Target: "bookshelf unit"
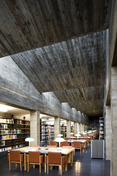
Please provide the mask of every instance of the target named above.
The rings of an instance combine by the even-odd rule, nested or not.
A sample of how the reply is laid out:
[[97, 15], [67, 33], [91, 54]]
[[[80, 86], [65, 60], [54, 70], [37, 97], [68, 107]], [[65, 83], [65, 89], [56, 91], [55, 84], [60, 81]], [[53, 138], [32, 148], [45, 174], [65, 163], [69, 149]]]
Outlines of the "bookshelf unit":
[[63, 136], [63, 138], [66, 138], [67, 136], [67, 127], [62, 124], [61, 129], [61, 133]]
[[40, 128], [40, 139], [41, 145], [46, 145], [52, 140], [54, 140], [54, 125], [53, 124], [49, 124], [45, 121], [42, 121], [41, 119]]
[[60, 124], [61, 128], [60, 129], [61, 133], [63, 136], [61, 137], [66, 138], [67, 136], [67, 121], [63, 119], [60, 119]]
[[74, 122], [71, 122], [71, 133], [74, 133]]
[[54, 140], [54, 125], [46, 125], [46, 133], [47, 137], [46, 138], [48, 143], [53, 140]]
[[99, 139], [104, 139], [104, 119], [105, 118], [101, 117], [99, 119]]
[[30, 135], [30, 121], [23, 119], [16, 119], [12, 118], [0, 117], [0, 147], [1, 151], [4, 151], [8, 149], [9, 148], [14, 148], [21, 147], [27, 145], [29, 144], [26, 141], [25, 143], [25, 138], [29, 137]]
[[41, 144], [45, 144], [46, 142], [46, 123], [41, 120], [40, 121], [40, 140]]

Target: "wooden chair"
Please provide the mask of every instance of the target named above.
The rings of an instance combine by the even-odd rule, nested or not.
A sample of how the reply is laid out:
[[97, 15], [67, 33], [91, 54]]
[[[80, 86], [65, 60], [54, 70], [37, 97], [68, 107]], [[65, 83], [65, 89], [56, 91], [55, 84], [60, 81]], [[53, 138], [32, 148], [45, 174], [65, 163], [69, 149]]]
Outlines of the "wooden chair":
[[65, 146], [70, 146], [70, 145], [68, 141], [65, 141], [61, 142], [60, 146], [62, 147]]
[[73, 147], [71, 146], [62, 146], [62, 148], [66, 148], [71, 149]]
[[50, 145], [52, 146], [53, 145], [57, 147], [58, 147], [58, 143], [57, 145], [56, 141], [50, 141], [49, 144]]
[[72, 138], [66, 137], [65, 140], [70, 140]]
[[86, 137], [82, 138], [85, 140], [86, 140], [88, 145], [90, 144], [90, 138]]
[[40, 147], [40, 145], [31, 145], [31, 147]]
[[57, 147], [57, 145], [47, 145], [47, 147]]
[[47, 158], [47, 174], [49, 174], [49, 166], [52, 166], [50, 167], [55, 166], [59, 166], [59, 170], [61, 175], [62, 175], [62, 169], [64, 164], [65, 168], [65, 171], [67, 171], [67, 156], [62, 156], [60, 152], [59, 153], [55, 152], [48, 152], [48, 156], [46, 156]]
[[83, 148], [83, 146], [81, 142], [77, 141], [73, 141], [72, 146], [73, 147], [75, 147], [75, 149], [80, 149], [80, 153]]
[[27, 170], [29, 173], [29, 165], [32, 164], [34, 169], [35, 167], [35, 165], [39, 165], [40, 167], [39, 171], [40, 169], [40, 174], [41, 172], [41, 166], [43, 162], [43, 154], [42, 156], [40, 152], [33, 151], [29, 151], [29, 153], [27, 155]]
[[18, 162], [20, 165], [20, 171], [22, 171], [22, 164], [24, 160], [24, 155], [20, 153], [22, 152], [18, 151], [13, 151], [13, 150], [9, 152], [8, 155], [9, 166], [9, 170], [11, 170], [11, 163], [15, 163], [16, 167]]

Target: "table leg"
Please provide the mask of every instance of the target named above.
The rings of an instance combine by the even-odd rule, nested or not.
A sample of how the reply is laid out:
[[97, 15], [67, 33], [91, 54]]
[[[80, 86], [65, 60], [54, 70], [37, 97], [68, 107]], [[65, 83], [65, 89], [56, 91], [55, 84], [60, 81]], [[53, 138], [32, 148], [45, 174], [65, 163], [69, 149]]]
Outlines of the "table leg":
[[71, 153], [71, 167], [73, 164], [73, 150]]
[[59, 174], [61, 174], [61, 166], [59, 164]]
[[46, 169], [47, 167], [46, 166], [47, 162], [46, 153], [45, 155], [45, 159], [44, 170], [46, 174]]
[[26, 153], [24, 153], [24, 171], [26, 171]]

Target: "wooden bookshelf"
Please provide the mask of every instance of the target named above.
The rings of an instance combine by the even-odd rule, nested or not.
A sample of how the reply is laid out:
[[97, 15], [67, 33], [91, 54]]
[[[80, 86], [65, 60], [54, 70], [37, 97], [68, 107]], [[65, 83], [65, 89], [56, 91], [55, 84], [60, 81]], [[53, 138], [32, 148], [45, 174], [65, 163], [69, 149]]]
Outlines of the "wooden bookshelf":
[[46, 122], [41, 121], [40, 126], [40, 139], [42, 146], [43, 144], [47, 144], [50, 142], [48, 141], [54, 140], [54, 125], [50, 125], [46, 124]]
[[23, 146], [28, 145], [28, 142], [25, 142], [25, 138], [29, 137], [30, 135], [30, 121], [22, 119], [16, 119], [10, 118], [0, 117], [0, 148], [5, 149], [8, 147], [9, 147], [13, 148], [11, 147], [18, 146], [18, 148], [21, 144]]
[[105, 118], [101, 117], [99, 119], [99, 139], [104, 139], [104, 119]]
[[67, 136], [67, 127], [63, 125], [61, 127], [61, 133], [63, 136], [63, 138], [66, 138]]

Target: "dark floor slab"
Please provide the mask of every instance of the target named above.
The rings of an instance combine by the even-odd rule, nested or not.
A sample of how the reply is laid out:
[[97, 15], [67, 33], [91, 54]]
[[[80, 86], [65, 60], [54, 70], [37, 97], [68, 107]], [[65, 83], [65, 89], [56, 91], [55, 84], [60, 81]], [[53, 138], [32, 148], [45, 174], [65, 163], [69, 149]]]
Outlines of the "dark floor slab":
[[[75, 152], [74, 161], [73, 167], [72, 168], [69, 164], [68, 170], [67, 172], [63, 170], [63, 176], [110, 176], [110, 165], [109, 161], [107, 161], [103, 159], [91, 159], [91, 151], [89, 146], [85, 152], [80, 154], [80, 152], [78, 151]], [[48, 175], [44, 173], [44, 168], [42, 168], [42, 172], [40, 175], [38, 167], [38, 165], [35, 169], [31, 168], [30, 167], [30, 172], [28, 173], [24, 171], [20, 172], [19, 170], [19, 166], [17, 169], [12, 163], [12, 171], [9, 171], [8, 168], [8, 164], [7, 157], [3, 156], [5, 157], [0, 158], [0, 176], [34, 176], [41, 175], [39, 176], [44, 176]], [[59, 175], [58, 168], [56, 167], [54, 167], [52, 171], [50, 169], [50, 172], [48, 176], [57, 176]]]

